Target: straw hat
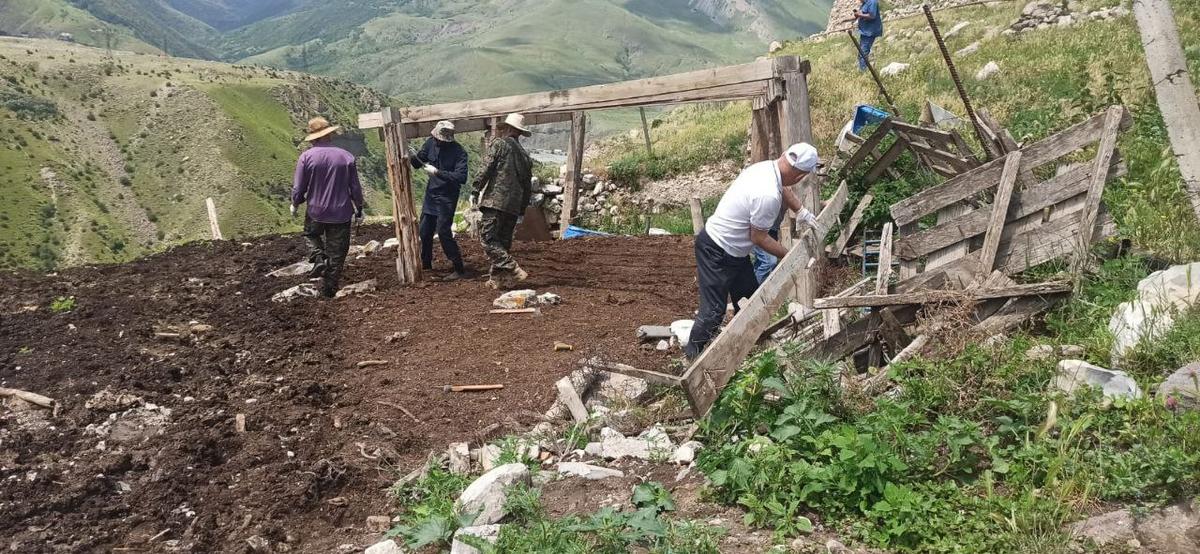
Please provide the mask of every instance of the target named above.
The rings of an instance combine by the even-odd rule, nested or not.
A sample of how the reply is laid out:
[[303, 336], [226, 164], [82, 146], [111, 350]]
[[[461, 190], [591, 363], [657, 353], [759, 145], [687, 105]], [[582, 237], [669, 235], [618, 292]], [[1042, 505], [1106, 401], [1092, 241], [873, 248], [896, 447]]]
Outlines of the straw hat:
[[455, 125], [450, 121], [444, 120], [438, 122], [433, 129], [431, 135], [438, 140], [445, 142], [454, 142]]
[[308, 122], [307, 129], [308, 135], [303, 139], [307, 142], [311, 142], [336, 132], [340, 129], [340, 126], [331, 126], [329, 122], [323, 117], [317, 117], [312, 119]]
[[503, 123], [504, 124], [517, 130], [526, 137], [531, 136], [532, 132], [525, 126], [523, 114], [518, 113], [512, 113], [507, 116]]

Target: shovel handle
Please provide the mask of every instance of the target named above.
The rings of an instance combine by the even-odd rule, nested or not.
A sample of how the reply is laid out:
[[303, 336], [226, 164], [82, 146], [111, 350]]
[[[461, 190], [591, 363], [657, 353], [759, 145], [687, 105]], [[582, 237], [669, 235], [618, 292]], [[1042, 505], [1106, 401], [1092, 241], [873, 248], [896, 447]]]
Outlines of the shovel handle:
[[504, 389], [504, 384], [488, 384], [486, 385], [447, 385], [442, 388], [446, 392], [473, 392]]

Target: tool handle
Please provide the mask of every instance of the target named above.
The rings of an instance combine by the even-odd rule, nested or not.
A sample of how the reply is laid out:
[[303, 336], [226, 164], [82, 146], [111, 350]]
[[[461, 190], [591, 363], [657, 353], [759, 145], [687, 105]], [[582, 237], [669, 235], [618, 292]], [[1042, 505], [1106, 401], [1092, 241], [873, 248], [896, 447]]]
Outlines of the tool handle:
[[493, 390], [504, 389], [504, 384], [490, 384], [488, 385], [465, 385], [451, 386], [449, 390], [452, 392], [472, 392]]

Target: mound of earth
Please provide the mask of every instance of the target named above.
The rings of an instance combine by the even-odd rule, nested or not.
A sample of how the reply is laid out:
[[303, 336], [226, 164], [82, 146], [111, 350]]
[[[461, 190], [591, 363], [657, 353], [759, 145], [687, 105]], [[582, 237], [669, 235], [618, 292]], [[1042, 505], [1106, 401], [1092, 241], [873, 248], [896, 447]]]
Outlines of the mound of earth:
[[[638, 325], [667, 323], [693, 312], [696, 295], [690, 237], [609, 238], [517, 244], [515, 254], [530, 274], [529, 288], [561, 294], [563, 304], [543, 307], [539, 314], [489, 315], [495, 294], [478, 279], [448, 283], [430, 281], [404, 288], [396, 283], [393, 249], [349, 262], [344, 284], [378, 279], [378, 291], [331, 301], [304, 298], [288, 303], [270, 302], [275, 293], [305, 281], [304, 277], [269, 278], [266, 273], [302, 259], [305, 246], [297, 236], [261, 238], [252, 244], [194, 243], [130, 264], [72, 269], [58, 274], [7, 273], [0, 276], [0, 385], [46, 395], [62, 403], [58, 414], [12, 402], [0, 412], [0, 545], [15, 551], [245, 551], [255, 535], [284, 543], [299, 552], [330, 552], [343, 544], [366, 545], [379, 537], [364, 525], [368, 516], [391, 513], [387, 487], [449, 441], [477, 439], [480, 431], [529, 424], [554, 401], [554, 381], [576, 368], [581, 358], [596, 355], [648, 369], [669, 370], [677, 365], [672, 355], [639, 348], [634, 337]], [[444, 393], [441, 385], [504, 383], [505, 389], [481, 394]], [[391, 227], [367, 227], [355, 243], [386, 239]], [[486, 267], [479, 246], [463, 240], [470, 267]], [[387, 360], [387, 365], [358, 368], [363, 360]], [[555, 341], [574, 345], [574, 351], [554, 351]]]

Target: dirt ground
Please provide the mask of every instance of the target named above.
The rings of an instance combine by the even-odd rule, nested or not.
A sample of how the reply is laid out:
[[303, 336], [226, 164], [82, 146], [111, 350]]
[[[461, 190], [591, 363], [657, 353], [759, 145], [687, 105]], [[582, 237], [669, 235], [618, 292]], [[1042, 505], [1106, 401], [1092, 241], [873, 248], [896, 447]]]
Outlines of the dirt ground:
[[[403, 288], [396, 284], [393, 249], [350, 263], [343, 284], [377, 278], [378, 292], [329, 302], [307, 298], [284, 304], [270, 302], [272, 294], [304, 281], [304, 277], [272, 278], [264, 274], [303, 258], [303, 241], [289, 236], [258, 239], [253, 244], [197, 243], [129, 264], [74, 269], [47, 276], [24, 273], [0, 273], [0, 385], [48, 395], [62, 403], [61, 412], [0, 406], [0, 538], [0, 547], [22, 552], [249, 551], [247, 539], [256, 535], [284, 543], [293, 552], [329, 552], [344, 544], [370, 545], [380, 534], [366, 529], [366, 517], [393, 512], [385, 489], [434, 450], [443, 450], [449, 441], [473, 439], [488, 424], [528, 425], [553, 402], [553, 382], [593, 354], [647, 369], [667, 370], [675, 366], [674, 356], [638, 347], [635, 328], [691, 316], [696, 302], [691, 237], [613, 238], [518, 244], [514, 252], [531, 276], [527, 287], [561, 295], [564, 302], [533, 315], [488, 315], [495, 294], [479, 279], [452, 283], [430, 282]], [[468, 395], [441, 392], [441, 384], [503, 383], [503, 391]], [[475, 243], [463, 240], [469, 267], [485, 268], [483, 254]], [[55, 297], [75, 296], [74, 310], [56, 314], [49, 308]], [[390, 227], [368, 227], [354, 244], [388, 237]], [[388, 360], [386, 367], [355, 368], [362, 360]], [[555, 340], [575, 346], [574, 352], [554, 352]], [[245, 433], [235, 430], [236, 414], [245, 414]]]

